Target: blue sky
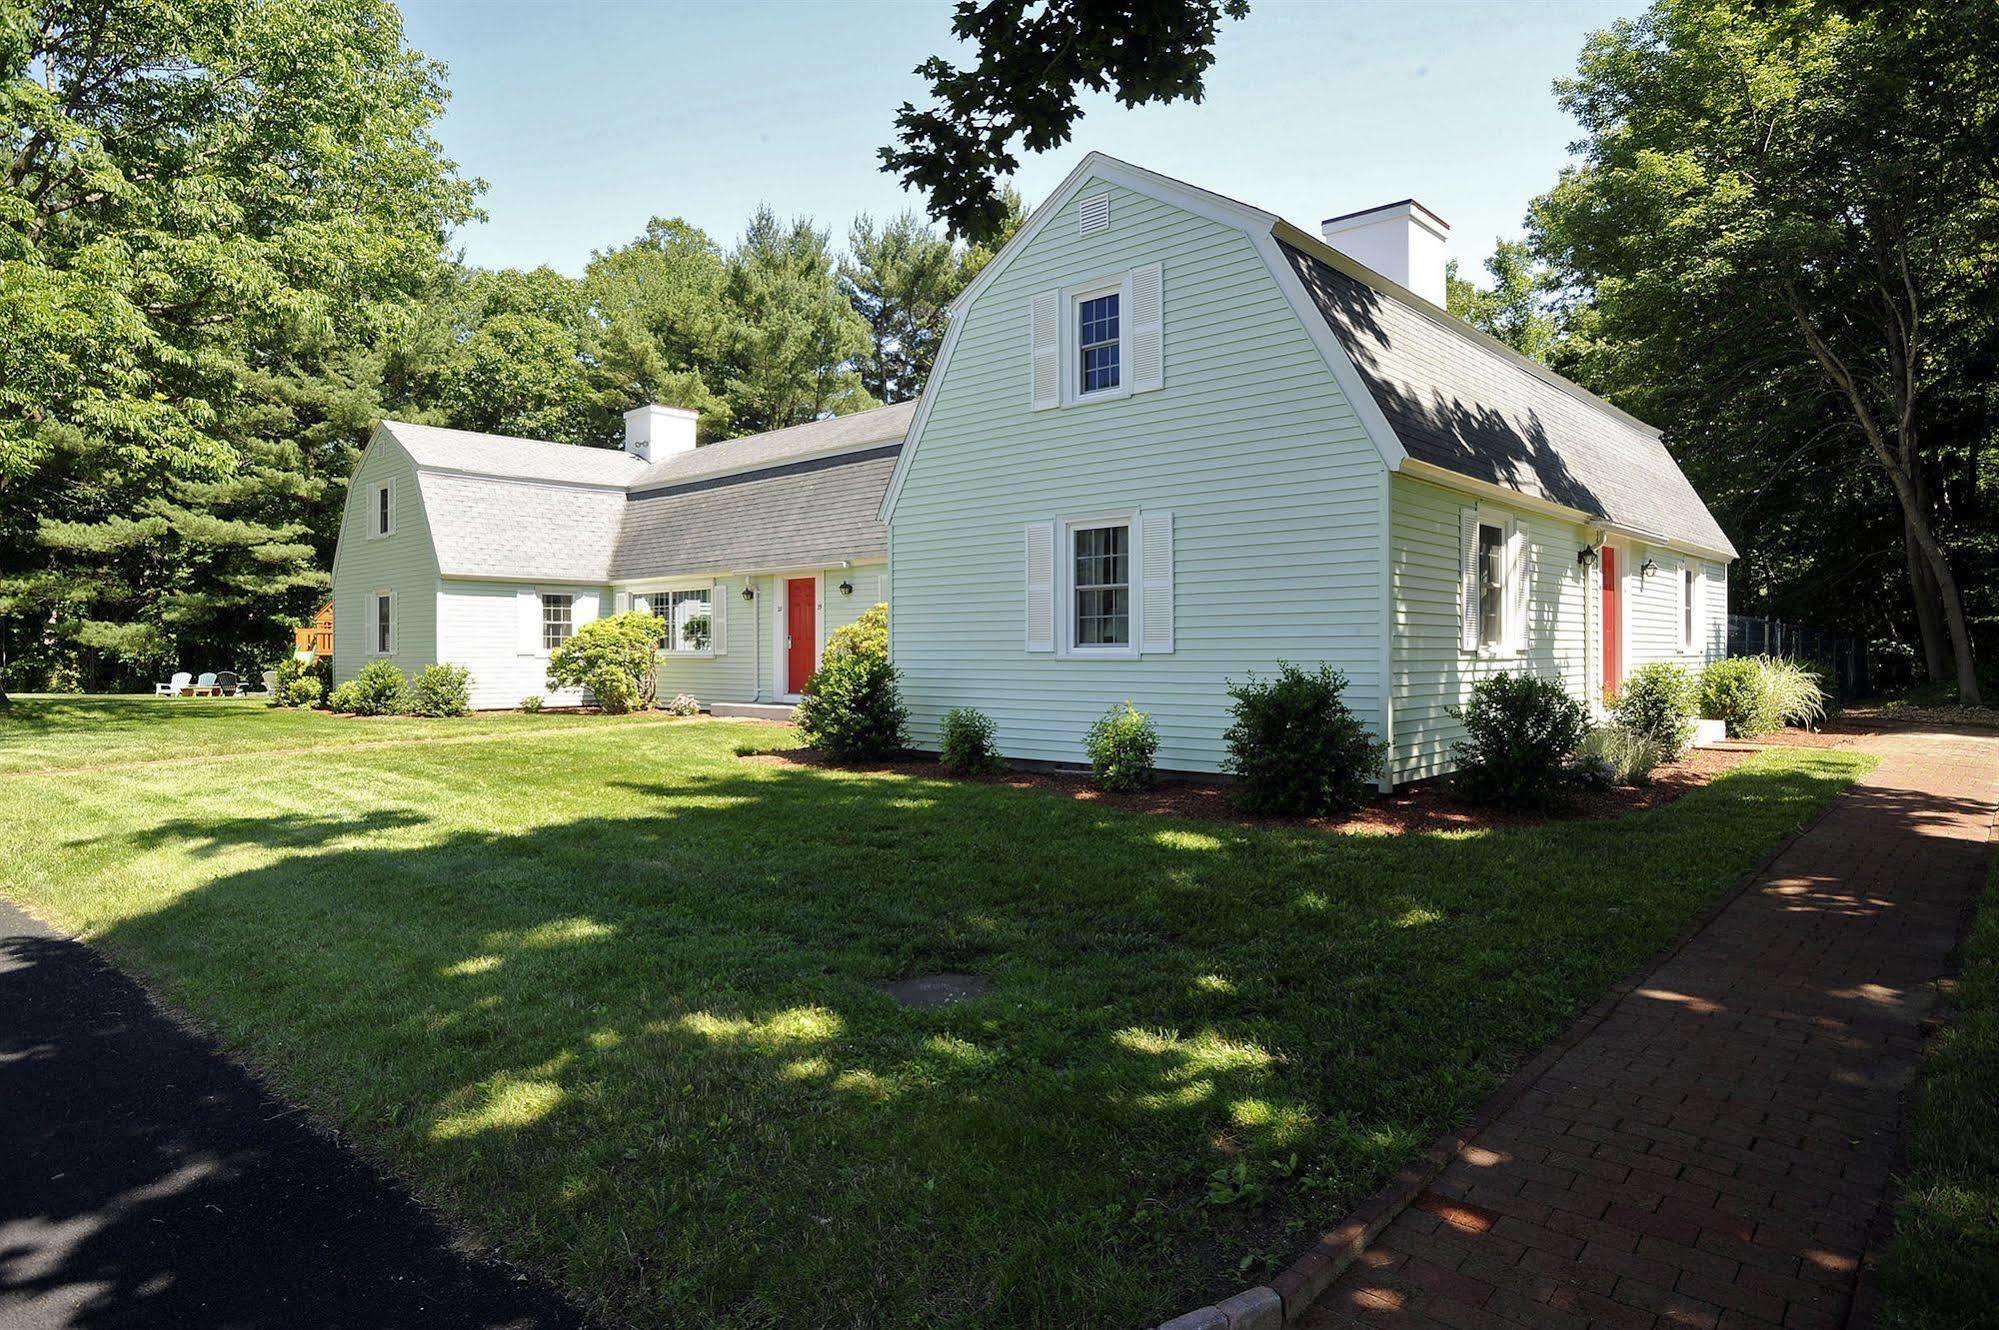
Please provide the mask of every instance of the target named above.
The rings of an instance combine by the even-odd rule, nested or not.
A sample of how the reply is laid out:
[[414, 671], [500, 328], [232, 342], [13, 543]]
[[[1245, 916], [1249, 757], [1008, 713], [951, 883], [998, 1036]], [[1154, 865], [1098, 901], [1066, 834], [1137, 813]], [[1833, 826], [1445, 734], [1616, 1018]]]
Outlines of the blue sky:
[[[946, 0], [883, 0], [877, 3], [639, 3], [635, 0], [517, 3], [500, 0], [403, 0], [410, 42], [449, 66], [453, 101], [438, 133], [463, 170], [490, 182], [482, 203], [491, 218], [457, 237], [471, 263], [580, 271], [592, 250], [628, 242], [652, 215], [682, 216], [727, 243], [759, 202], [833, 226], [837, 238], [858, 212], [886, 215], [917, 202], [879, 170], [874, 151], [891, 137], [894, 108], [924, 91], [911, 69], [931, 52], [953, 52]], [[1473, 271], [1499, 235], [1516, 235], [1527, 202], [1554, 179], [1576, 129], [1554, 102], [1551, 81], [1570, 72], [1587, 33], [1644, 7], [1635, 0], [1330, 0], [1254, 0], [1248, 20], [1227, 25], [1205, 104], [1123, 110], [1108, 99], [1092, 100], [1071, 145], [1024, 163], [1015, 184], [1035, 203], [1090, 149], [1098, 149], [1277, 212], [1311, 230], [1320, 218], [1414, 195], [1453, 224], [1452, 253]]]

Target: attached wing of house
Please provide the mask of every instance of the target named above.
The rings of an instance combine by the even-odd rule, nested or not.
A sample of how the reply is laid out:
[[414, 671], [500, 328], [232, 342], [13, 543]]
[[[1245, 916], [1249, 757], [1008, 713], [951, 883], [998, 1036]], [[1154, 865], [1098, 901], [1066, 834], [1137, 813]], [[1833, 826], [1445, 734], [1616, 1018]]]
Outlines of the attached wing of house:
[[691, 413], [644, 407], [628, 415], [625, 449], [586, 448], [385, 420], [370, 442], [352, 483], [335, 567], [335, 678], [349, 678], [371, 658], [389, 658], [409, 671], [439, 659], [469, 667], [476, 707], [506, 707], [534, 694], [565, 704], [582, 698], [546, 689], [548, 650], [590, 618], [638, 605], [667, 617], [672, 629], [660, 670], [662, 694], [689, 693], [706, 705], [780, 703], [795, 696], [829, 633], [883, 599], [888, 544], [879, 504], [915, 406], [909, 403], [696, 448]]

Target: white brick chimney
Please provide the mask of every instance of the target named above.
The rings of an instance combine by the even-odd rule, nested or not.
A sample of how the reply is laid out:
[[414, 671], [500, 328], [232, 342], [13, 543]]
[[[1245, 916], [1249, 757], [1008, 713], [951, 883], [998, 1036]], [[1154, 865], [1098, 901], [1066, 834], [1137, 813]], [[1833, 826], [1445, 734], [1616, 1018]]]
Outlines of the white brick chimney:
[[1322, 235], [1328, 244], [1365, 266], [1441, 307], [1446, 302], [1445, 249], [1450, 225], [1415, 200], [1406, 200], [1328, 219], [1322, 223]]
[[648, 403], [624, 413], [625, 429], [624, 450], [643, 461], [659, 460], [672, 455], [693, 450], [696, 446], [696, 427], [699, 413], [693, 410]]

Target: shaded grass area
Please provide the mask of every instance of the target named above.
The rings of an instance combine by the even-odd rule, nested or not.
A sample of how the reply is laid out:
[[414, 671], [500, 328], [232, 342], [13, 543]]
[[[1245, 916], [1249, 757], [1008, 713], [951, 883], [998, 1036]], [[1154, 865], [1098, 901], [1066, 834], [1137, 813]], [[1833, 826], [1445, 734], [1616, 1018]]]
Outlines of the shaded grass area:
[[126, 695], [13, 695], [11, 708], [0, 712], [0, 774], [292, 748], [313, 748], [454, 736], [488, 735], [618, 723], [620, 718], [578, 714], [497, 712], [454, 718], [348, 717], [320, 711], [273, 708], [263, 699], [156, 698]]
[[1959, 1330], [1992, 1325], [1999, 1316], [1999, 868], [1989, 880], [1971, 936], [1965, 946], [1959, 983], [1949, 1002], [1948, 1022], [1928, 1049], [1921, 1068], [1894, 1238], [1883, 1269], [1885, 1301], [1881, 1323], [1890, 1330]]
[[[0, 783], [0, 809], [23, 843], [0, 864], [0, 891], [93, 938], [249, 1060], [512, 1256], [552, 1273], [597, 1310], [644, 1325], [1138, 1325], [1260, 1279], [1441, 1130], [1460, 1122], [1513, 1066], [1872, 763], [1851, 751], [1772, 751], [1663, 809], [1618, 821], [1393, 838], [1194, 823], [1000, 786], [743, 763], [737, 747], [795, 743], [789, 730], [694, 724], [243, 760]], [[900, 1008], [880, 985], [941, 970], [985, 975], [993, 992], [941, 1011]]]

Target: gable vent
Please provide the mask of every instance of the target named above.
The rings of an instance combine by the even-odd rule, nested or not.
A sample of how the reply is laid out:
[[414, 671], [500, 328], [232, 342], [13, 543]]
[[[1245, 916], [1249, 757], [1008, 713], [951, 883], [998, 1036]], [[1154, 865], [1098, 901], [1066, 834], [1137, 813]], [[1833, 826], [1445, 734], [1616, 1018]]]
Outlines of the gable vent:
[[1109, 226], [1109, 198], [1107, 194], [1083, 199], [1078, 208], [1080, 234], [1086, 236], [1107, 230]]

